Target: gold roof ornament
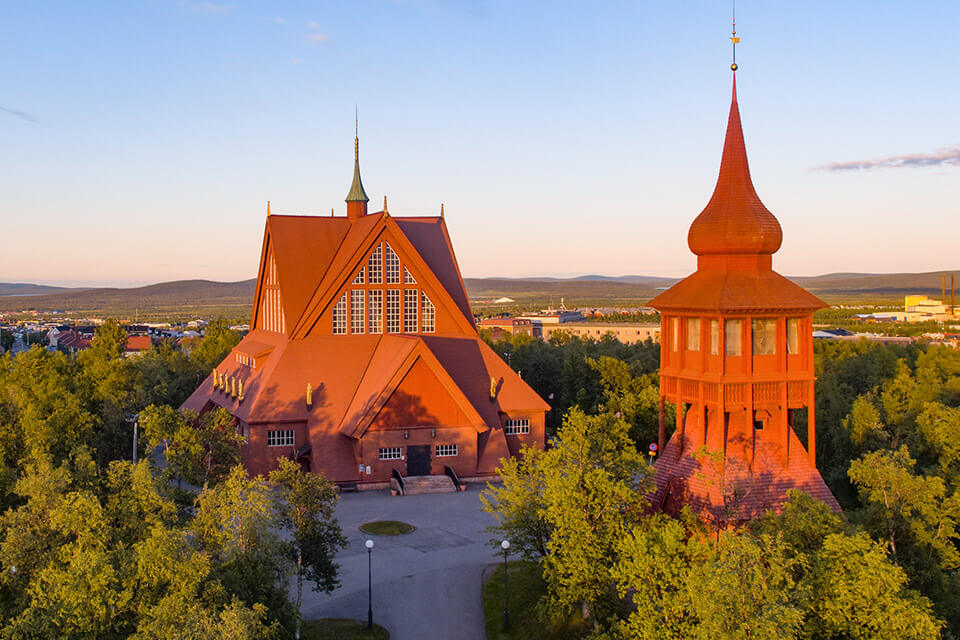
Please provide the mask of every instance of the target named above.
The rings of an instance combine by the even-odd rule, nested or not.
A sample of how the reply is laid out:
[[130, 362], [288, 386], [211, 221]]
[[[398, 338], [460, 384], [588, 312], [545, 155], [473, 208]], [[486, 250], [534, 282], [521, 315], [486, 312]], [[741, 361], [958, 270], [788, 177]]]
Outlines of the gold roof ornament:
[[271, 215], [271, 204], [269, 200], [267, 202], [267, 216], [270, 217]]
[[444, 205], [445, 204], [441, 203], [440, 212], [440, 217], [443, 218], [444, 216]]
[[236, 379], [234, 376], [230, 376], [230, 395], [235, 398], [237, 395], [236, 383]]
[[238, 382], [238, 399], [241, 403], [244, 399], [244, 396], [243, 381], [241, 378]]
[[389, 214], [387, 201], [387, 197], [388, 196], [384, 195], [384, 199], [383, 210], [384, 214]]
[[497, 389], [497, 381], [495, 377], [491, 376], [490, 381], [490, 398], [491, 402], [496, 399]]
[[313, 402], [312, 395], [313, 391], [311, 383], [308, 382], [306, 386], [306, 404], [308, 408], [312, 408], [312, 400]]

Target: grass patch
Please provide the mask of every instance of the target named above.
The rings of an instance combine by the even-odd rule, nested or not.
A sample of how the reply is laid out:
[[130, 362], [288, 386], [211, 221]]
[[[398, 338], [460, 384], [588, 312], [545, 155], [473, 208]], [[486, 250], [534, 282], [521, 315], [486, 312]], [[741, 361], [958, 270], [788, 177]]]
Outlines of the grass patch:
[[502, 563], [492, 572], [483, 586], [482, 599], [488, 640], [578, 640], [586, 635], [587, 628], [579, 612], [572, 614], [569, 618], [546, 624], [540, 620], [537, 614], [537, 604], [547, 591], [540, 567], [537, 563], [529, 561], [514, 561], [509, 563], [509, 596], [510, 628], [508, 632], [503, 632], [504, 586], [504, 571]]
[[324, 619], [307, 620], [303, 621], [301, 631], [301, 640], [389, 640], [390, 634], [386, 629], [375, 624], [372, 631], [367, 630], [366, 623], [351, 619], [341, 618], [322, 618]]
[[415, 527], [407, 523], [389, 520], [387, 521], [373, 521], [360, 525], [359, 529], [367, 534], [392, 536], [408, 534], [415, 530]]

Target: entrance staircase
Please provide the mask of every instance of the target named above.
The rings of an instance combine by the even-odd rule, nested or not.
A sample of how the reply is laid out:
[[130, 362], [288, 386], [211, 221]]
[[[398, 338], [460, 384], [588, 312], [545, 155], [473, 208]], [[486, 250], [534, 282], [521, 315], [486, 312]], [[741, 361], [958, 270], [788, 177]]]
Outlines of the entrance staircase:
[[403, 478], [403, 491], [404, 495], [457, 492], [457, 489], [452, 479], [446, 475], [433, 475], [429, 476], [407, 476]]

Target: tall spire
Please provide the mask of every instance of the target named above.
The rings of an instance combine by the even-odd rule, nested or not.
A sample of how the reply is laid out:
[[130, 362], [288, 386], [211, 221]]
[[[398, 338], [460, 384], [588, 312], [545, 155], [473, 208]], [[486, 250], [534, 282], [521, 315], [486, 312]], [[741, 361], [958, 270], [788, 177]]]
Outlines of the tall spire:
[[353, 219], [366, 215], [368, 198], [363, 187], [361, 179], [359, 161], [358, 117], [355, 111], [355, 156], [353, 181], [346, 198], [348, 218]]
[[[698, 255], [715, 254], [774, 254], [782, 244], [782, 232], [779, 222], [760, 200], [752, 183], [747, 158], [737, 98], [736, 77], [737, 66], [735, 62], [731, 65], [732, 75], [732, 98], [718, 179], [712, 197], [704, 209], [691, 225], [688, 234], [688, 244], [692, 252]], [[734, 35], [731, 39], [734, 47], [740, 39]]]

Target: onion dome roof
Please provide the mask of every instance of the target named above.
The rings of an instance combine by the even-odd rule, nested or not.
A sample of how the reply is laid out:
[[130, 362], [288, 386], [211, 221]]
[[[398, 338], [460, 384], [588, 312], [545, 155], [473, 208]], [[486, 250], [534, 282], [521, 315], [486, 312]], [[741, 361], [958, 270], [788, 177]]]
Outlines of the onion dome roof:
[[719, 175], [712, 197], [704, 209], [691, 225], [688, 234], [688, 246], [695, 255], [727, 254], [773, 254], [780, 248], [782, 241], [782, 232], [779, 222], [760, 200], [751, 181], [737, 100], [736, 81], [734, 74], [732, 99]]

